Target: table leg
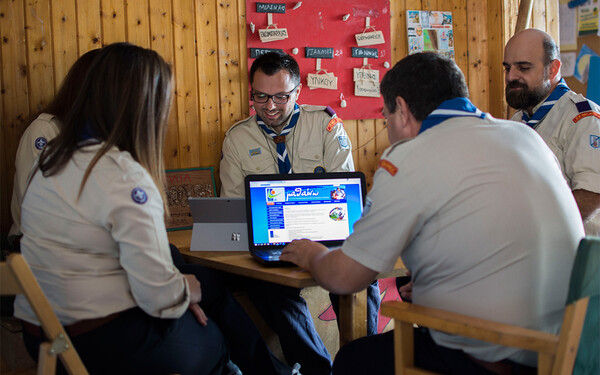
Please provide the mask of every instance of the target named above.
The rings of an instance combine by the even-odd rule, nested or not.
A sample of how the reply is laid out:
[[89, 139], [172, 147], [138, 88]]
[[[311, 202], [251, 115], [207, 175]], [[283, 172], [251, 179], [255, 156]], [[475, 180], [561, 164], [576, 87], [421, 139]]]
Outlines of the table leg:
[[366, 289], [350, 295], [340, 295], [339, 302], [339, 311], [340, 315], [339, 320], [339, 327], [340, 347], [349, 342], [355, 339], [366, 336], [367, 330], [367, 292]]

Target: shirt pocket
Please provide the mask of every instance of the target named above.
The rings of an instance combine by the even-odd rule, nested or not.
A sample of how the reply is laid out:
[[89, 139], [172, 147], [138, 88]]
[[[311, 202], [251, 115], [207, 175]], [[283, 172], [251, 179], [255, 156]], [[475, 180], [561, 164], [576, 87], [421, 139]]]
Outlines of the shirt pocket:
[[251, 174], [260, 174], [273, 173], [275, 161], [272, 155], [266, 155], [262, 154], [260, 155], [252, 156], [246, 159], [242, 160], [242, 169], [246, 175]]
[[302, 172], [313, 172], [314, 169], [320, 166], [324, 168], [323, 152], [321, 143], [317, 147], [313, 146], [303, 147], [299, 150], [298, 155], [299, 161], [302, 166]]

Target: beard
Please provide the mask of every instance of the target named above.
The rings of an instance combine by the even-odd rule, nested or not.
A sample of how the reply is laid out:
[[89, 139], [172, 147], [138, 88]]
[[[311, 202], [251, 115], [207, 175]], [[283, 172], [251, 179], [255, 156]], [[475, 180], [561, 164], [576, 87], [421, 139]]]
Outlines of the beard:
[[[526, 84], [515, 80], [508, 83], [505, 90], [505, 95], [507, 103], [513, 108], [520, 110], [526, 110], [534, 107], [542, 101], [550, 92], [551, 85], [550, 81], [545, 79], [541, 85], [537, 87], [531, 88]], [[520, 88], [520, 90], [512, 91], [513, 88]]]

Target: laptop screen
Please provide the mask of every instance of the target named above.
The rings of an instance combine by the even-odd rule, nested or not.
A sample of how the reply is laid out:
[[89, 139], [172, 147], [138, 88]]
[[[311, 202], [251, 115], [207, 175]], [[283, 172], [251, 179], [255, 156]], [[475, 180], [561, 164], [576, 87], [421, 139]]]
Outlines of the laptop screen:
[[352, 233], [354, 224], [362, 215], [365, 192], [364, 186], [365, 182], [364, 175], [360, 172], [336, 172], [331, 173], [275, 175], [250, 175], [246, 177], [246, 206], [250, 249], [261, 249], [280, 248], [295, 239], [307, 238], [331, 246], [341, 245], [346, 238]]

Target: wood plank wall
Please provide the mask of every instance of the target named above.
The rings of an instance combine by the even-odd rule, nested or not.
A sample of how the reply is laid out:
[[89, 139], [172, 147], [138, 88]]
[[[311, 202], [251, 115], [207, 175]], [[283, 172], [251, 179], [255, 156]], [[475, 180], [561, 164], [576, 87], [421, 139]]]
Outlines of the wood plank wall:
[[[14, 170], [14, 157], [20, 137], [33, 115], [45, 106], [55, 93], [72, 63], [86, 51], [117, 41], [128, 41], [157, 51], [175, 68], [176, 94], [166, 142], [165, 159], [168, 168], [214, 167], [217, 179], [223, 134], [232, 124], [249, 114], [247, 78], [245, 0], [0, 0], [1, 121], [0, 204], [1, 233], [7, 232], [10, 224], [10, 200]], [[391, 0], [391, 39], [394, 63], [405, 56], [407, 49], [405, 18], [407, 9], [453, 11], [456, 61], [467, 78], [472, 101], [480, 108], [498, 117], [505, 117], [507, 112], [503, 97], [502, 56], [503, 45], [514, 29], [519, 0]], [[362, 120], [343, 119], [352, 141], [356, 168], [366, 173], [370, 185], [380, 154], [388, 145], [384, 119]], [[539, 0], [534, 6], [533, 26], [550, 30], [553, 35], [558, 36], [557, 9], [559, 0]]]

